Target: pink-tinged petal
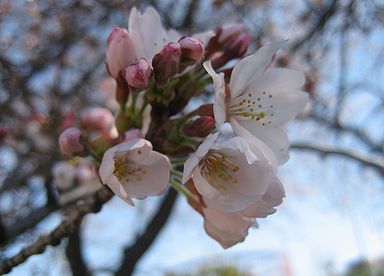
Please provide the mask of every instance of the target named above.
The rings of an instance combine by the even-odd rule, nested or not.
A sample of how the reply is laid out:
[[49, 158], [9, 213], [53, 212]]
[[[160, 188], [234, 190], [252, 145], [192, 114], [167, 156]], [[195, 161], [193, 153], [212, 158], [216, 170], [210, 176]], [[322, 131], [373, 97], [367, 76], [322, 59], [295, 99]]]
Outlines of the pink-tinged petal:
[[[142, 163], [149, 155], [152, 151], [152, 145], [148, 140], [142, 139], [136, 139], [138, 140], [133, 140], [126, 142], [130, 144], [129, 148], [125, 147], [120, 151], [125, 151], [125, 150], [129, 151], [129, 159], [133, 162], [138, 163]], [[121, 145], [125, 143], [120, 144]]]
[[135, 61], [134, 45], [130, 36], [126, 29], [122, 28], [115, 27], [112, 31], [107, 41], [106, 60], [108, 70], [111, 76], [116, 79], [119, 77], [120, 71], [124, 69]]
[[275, 176], [274, 176], [269, 186], [267, 191], [260, 200], [253, 204], [243, 211], [243, 215], [248, 217], [255, 218], [264, 218], [276, 212], [275, 207], [281, 204], [285, 195], [284, 188], [279, 179]]
[[132, 8], [129, 18], [129, 32], [135, 45], [135, 52], [137, 58], [145, 58], [151, 64], [153, 56], [161, 50], [165, 44], [169, 42], [165, 28], [163, 26], [159, 15], [155, 9], [151, 7], [147, 7], [143, 14], [139, 13], [136, 8]]
[[220, 196], [220, 192], [218, 191], [203, 178], [198, 167], [196, 167], [193, 172], [193, 180], [196, 188], [198, 192], [202, 195], [204, 199], [214, 199]]
[[214, 116], [216, 121], [219, 125], [224, 123], [226, 119], [226, 115], [225, 94], [225, 84], [224, 75], [223, 73], [217, 74], [212, 67], [211, 62], [212, 61], [207, 61], [203, 63], [203, 65], [207, 72], [212, 78], [215, 92], [215, 102], [213, 108]]
[[138, 177], [132, 177], [128, 183], [124, 184], [124, 188], [128, 195], [135, 198], [144, 198], [148, 196], [156, 196], [162, 194], [166, 189], [168, 185], [170, 176], [171, 166], [168, 157], [155, 151], [151, 151], [145, 159], [141, 160], [140, 164], [136, 165], [144, 171], [145, 171], [145, 174], [139, 174]]
[[259, 159], [251, 150], [250, 148], [250, 144], [246, 140], [241, 137], [232, 137], [234, 138], [217, 143], [211, 147], [214, 149], [220, 150], [223, 149], [230, 149], [235, 150], [240, 152], [245, 155], [246, 160], [249, 165], [253, 163]]
[[246, 140], [251, 144], [250, 146], [253, 152], [259, 152], [270, 162], [274, 169], [275, 168], [277, 167], [277, 161], [274, 152], [263, 142], [255, 136], [253, 135], [241, 125], [234, 119], [230, 119], [230, 123], [235, 133]]
[[289, 141], [287, 136], [284, 130], [279, 126], [275, 126], [271, 125], [267, 126], [263, 126], [254, 121], [239, 121], [239, 124], [252, 134], [265, 143], [273, 152], [276, 158], [278, 165], [284, 164], [289, 158]]
[[253, 54], [242, 59], [236, 64], [232, 72], [230, 81], [231, 97], [233, 99], [239, 96], [244, 93], [248, 93], [249, 86], [250, 86], [254, 79], [256, 79], [263, 74], [270, 62], [275, 52], [284, 45], [284, 41], [271, 44], [267, 45], [261, 48]]
[[203, 209], [205, 220], [204, 226], [208, 234], [222, 245], [223, 248], [228, 248], [238, 243], [243, 241], [248, 234], [248, 230], [254, 223], [253, 221], [243, 217], [241, 213], [227, 213], [216, 210], [211, 208]]
[[283, 68], [276, 68], [267, 71], [263, 74], [257, 78], [253, 78], [251, 85], [252, 93], [256, 93], [253, 90], [260, 92], [259, 96], [262, 91], [274, 91], [281, 92], [300, 89], [305, 83], [305, 77], [303, 73], [299, 71], [291, 69]]
[[193, 171], [198, 164], [200, 162], [201, 158], [199, 158], [194, 154], [192, 154], [186, 161], [184, 164], [184, 167], [182, 180], [182, 184], [184, 184], [191, 178]]
[[210, 39], [215, 36], [215, 32], [213, 31], [205, 31], [207, 32], [203, 32], [195, 34], [191, 37], [193, 37], [200, 40], [206, 48], [206, 46], [207, 46]]
[[108, 180], [107, 184], [109, 187], [114, 193], [115, 194], [127, 203], [132, 206], [135, 206], [133, 202], [124, 188], [123, 184], [122, 186], [121, 184], [114, 175], [111, 175], [111, 176]]
[[107, 184], [108, 179], [111, 177], [114, 171], [114, 163], [113, 158], [115, 154], [118, 149], [117, 147], [113, 147], [109, 149], [104, 153], [102, 160], [99, 170], [99, 174], [103, 184]]
[[195, 155], [199, 158], [201, 158], [205, 156], [212, 147], [212, 146], [218, 138], [218, 137], [220, 133], [218, 132], [217, 132], [210, 135], [200, 144], [195, 153]]

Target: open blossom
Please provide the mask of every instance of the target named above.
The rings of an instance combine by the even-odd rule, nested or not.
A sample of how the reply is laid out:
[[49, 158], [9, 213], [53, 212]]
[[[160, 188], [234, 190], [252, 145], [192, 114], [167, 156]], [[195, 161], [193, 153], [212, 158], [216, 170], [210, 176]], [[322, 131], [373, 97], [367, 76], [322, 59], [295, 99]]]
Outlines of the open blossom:
[[192, 178], [199, 193], [208, 207], [227, 212], [241, 211], [261, 199], [268, 190], [270, 184], [276, 179], [275, 170], [277, 165], [272, 152], [267, 146], [255, 137], [248, 141], [240, 137], [236, 137], [221, 142], [217, 141], [218, 133], [208, 136], [206, 139], [199, 147], [195, 153], [190, 156], [184, 165], [183, 180], [183, 184]]
[[129, 204], [134, 205], [131, 198], [137, 198], [142, 199], [148, 196], [155, 196], [164, 192], [169, 181], [171, 166], [170, 162], [167, 156], [152, 150], [152, 144], [148, 141], [144, 139], [133, 139], [119, 144], [107, 150], [104, 154], [100, 167], [99, 172], [102, 182], [110, 187], [113, 192]]
[[295, 70], [279, 68], [266, 70], [274, 54], [282, 44], [277, 43], [263, 47], [253, 54], [240, 60], [235, 66], [231, 76], [229, 85], [225, 84], [223, 73], [217, 74], [212, 67], [210, 61], [205, 62], [204, 66], [207, 71], [212, 77], [215, 91], [215, 103], [213, 109], [216, 122], [219, 124], [229, 121], [237, 135], [243, 136], [245, 129], [268, 145], [274, 152], [279, 164], [286, 162], [289, 156], [288, 154], [289, 142], [286, 134], [282, 128], [282, 125], [297, 115], [304, 107], [308, 100], [308, 94], [299, 90], [305, 82], [303, 74]]
[[[267, 191], [263, 196], [263, 197], [242, 211], [234, 212], [224, 212], [213, 208], [191, 205], [204, 216], [204, 226], [207, 233], [214, 239], [220, 243], [223, 248], [228, 248], [244, 240], [248, 234], [249, 227], [257, 226], [256, 218], [264, 218], [276, 212], [275, 207], [281, 204], [285, 193], [284, 189], [278, 178], [274, 177], [271, 181]], [[198, 192], [192, 180], [190, 180], [186, 185], [189, 190], [196, 195], [203, 201], [204, 201]]]

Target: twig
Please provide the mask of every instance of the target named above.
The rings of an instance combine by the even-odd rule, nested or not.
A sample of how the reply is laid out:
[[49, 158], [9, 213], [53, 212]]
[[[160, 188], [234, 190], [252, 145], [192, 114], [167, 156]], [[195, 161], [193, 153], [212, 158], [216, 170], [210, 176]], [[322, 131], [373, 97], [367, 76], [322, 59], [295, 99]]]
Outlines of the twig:
[[349, 158], [349, 159], [357, 161], [366, 166], [371, 167], [378, 170], [380, 173], [384, 174], [384, 161], [376, 159], [348, 150], [333, 148], [332, 147], [316, 145], [303, 143], [295, 143], [291, 145], [291, 149], [305, 150], [310, 151], [317, 152], [324, 155], [337, 155]]
[[71, 268], [72, 274], [74, 276], [87, 276], [91, 275], [85, 262], [82, 253], [81, 227], [80, 225], [79, 228], [75, 229], [74, 233], [69, 236], [68, 238], [68, 242], [66, 248], [66, 255]]
[[49, 234], [40, 237], [36, 242], [20, 251], [18, 254], [8, 259], [3, 260], [0, 264], [0, 274], [9, 273], [12, 269], [14, 267], [26, 261], [30, 256], [42, 253], [48, 245], [56, 246], [60, 243], [62, 239], [73, 233], [85, 215], [92, 212], [95, 213], [101, 210], [102, 205], [110, 199], [113, 194], [108, 187], [104, 187], [88, 198], [83, 203], [79, 203], [77, 207], [73, 211], [68, 214], [68, 218], [65, 220]]

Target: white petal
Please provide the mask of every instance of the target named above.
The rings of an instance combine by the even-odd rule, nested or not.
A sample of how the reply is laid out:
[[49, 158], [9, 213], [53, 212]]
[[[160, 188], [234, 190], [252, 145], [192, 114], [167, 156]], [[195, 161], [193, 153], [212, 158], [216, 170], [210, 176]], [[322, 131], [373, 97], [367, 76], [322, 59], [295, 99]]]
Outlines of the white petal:
[[261, 48], [253, 54], [240, 60], [235, 66], [232, 73], [230, 81], [231, 98], [235, 98], [243, 93], [248, 92], [246, 91], [249, 87], [252, 81], [260, 76], [265, 70], [271, 61], [274, 53], [285, 44], [283, 42], [272, 43]]
[[219, 135], [219, 131], [215, 133], [211, 134], [200, 144], [195, 153], [195, 155], [199, 158], [201, 158], [205, 156], [212, 147], [212, 146], [215, 142], [217, 139]]
[[210, 39], [214, 36], [215, 36], [215, 32], [213, 31], [208, 31], [199, 33], [193, 35], [192, 37], [199, 39], [203, 44], [205, 47], [207, 46]]
[[253, 121], [240, 121], [238, 123], [253, 135], [262, 141], [268, 146], [270, 147], [274, 154], [276, 158], [278, 164], [280, 165], [288, 161], [289, 157], [289, 151], [288, 153], [289, 145], [289, 141], [287, 136], [285, 132], [281, 127], [277, 126], [260, 126], [257, 122]]
[[123, 186], [117, 179], [114, 175], [110, 175], [112, 176], [108, 179], [106, 184], [108, 185], [113, 192], [127, 203], [132, 206], [134, 206], [134, 204], [132, 200], [131, 200]]
[[215, 102], [213, 108], [214, 116], [216, 121], [219, 125], [224, 123], [226, 119], [225, 102], [225, 84], [224, 75], [223, 73], [217, 74], [212, 67], [211, 62], [212, 61], [207, 61], [202, 64], [208, 73], [212, 78], [215, 92]]
[[197, 167], [196, 167], [193, 172], [193, 181], [198, 192], [206, 199], [212, 199], [216, 198], [220, 196], [220, 193], [213, 187], [201, 176], [200, 169]]
[[125, 190], [129, 196], [136, 198], [144, 198], [148, 196], [155, 196], [163, 193], [166, 189], [169, 181], [170, 175], [171, 166], [168, 158], [164, 155], [154, 151], [153, 151], [148, 154], [146, 159], [141, 160], [140, 167], [147, 173], [140, 175], [140, 179], [132, 177], [128, 183], [123, 185]]
[[236, 121], [235, 119], [230, 119], [230, 122], [233, 129], [236, 134], [241, 137], [248, 141], [251, 145], [252, 151], [260, 151], [260, 152], [271, 164], [275, 169], [277, 167], [277, 163], [276, 158], [272, 150], [263, 142], [253, 135]]
[[239, 213], [228, 213], [222, 212], [209, 208], [203, 210], [205, 219], [205, 223], [204, 225], [206, 230], [209, 235], [220, 243], [224, 248], [228, 248], [244, 240], [248, 233], [248, 229], [252, 226], [253, 222], [245, 218]]
[[184, 167], [182, 180], [182, 184], [184, 184], [191, 178], [193, 171], [200, 161], [201, 159], [197, 157], [197, 156], [193, 154], [188, 158], [184, 164]]
[[239, 151], [244, 154], [249, 165], [250, 164], [251, 164], [258, 160], [258, 157], [251, 150], [249, 144], [246, 140], [241, 137], [232, 137], [234, 138], [217, 143], [211, 147], [214, 149], [220, 150], [221, 149], [230, 149], [234, 150]]
[[151, 64], [153, 56], [161, 50], [168, 40], [167, 33], [163, 26], [159, 15], [155, 9], [151, 7], [148, 7], [143, 14], [139, 13], [136, 8], [132, 8], [129, 18], [129, 32], [135, 45], [135, 52], [137, 58], [145, 58]]
[[116, 146], [109, 149], [104, 153], [101, 164], [99, 170], [99, 174], [103, 184], [107, 184], [107, 180], [110, 178], [113, 173], [114, 169], [114, 162], [113, 158], [116, 151], [117, 151], [117, 147]]

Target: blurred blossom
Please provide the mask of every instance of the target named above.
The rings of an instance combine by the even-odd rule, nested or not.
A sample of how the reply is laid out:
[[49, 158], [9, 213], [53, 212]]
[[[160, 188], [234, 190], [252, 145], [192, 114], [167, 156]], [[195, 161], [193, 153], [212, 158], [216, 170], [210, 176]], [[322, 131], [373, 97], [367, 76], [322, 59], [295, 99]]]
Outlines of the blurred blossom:
[[66, 190], [70, 188], [71, 188], [74, 183], [75, 175], [76, 174], [74, 166], [65, 161], [61, 161], [56, 163], [53, 168], [53, 176], [55, 185], [61, 190]]
[[84, 145], [84, 137], [83, 137], [80, 129], [72, 127], [67, 129], [62, 132], [59, 138], [59, 142], [60, 150], [65, 154], [69, 156], [73, 156], [82, 155], [85, 153], [86, 149]]
[[117, 132], [115, 125], [115, 119], [112, 113], [108, 109], [100, 107], [93, 107], [87, 109], [81, 113], [80, 118], [82, 127], [88, 131], [95, 131], [100, 132], [104, 136], [112, 138], [116, 138]]

